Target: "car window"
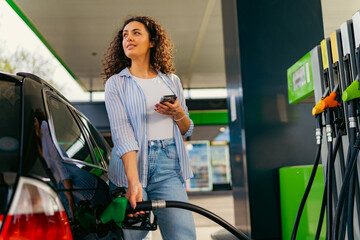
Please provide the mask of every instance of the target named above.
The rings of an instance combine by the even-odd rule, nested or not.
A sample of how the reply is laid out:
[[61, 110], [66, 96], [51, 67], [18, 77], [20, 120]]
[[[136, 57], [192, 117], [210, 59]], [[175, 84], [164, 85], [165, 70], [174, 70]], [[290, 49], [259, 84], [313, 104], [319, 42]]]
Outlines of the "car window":
[[[110, 148], [103, 137], [100, 134], [97, 130], [86, 118], [81, 115], [83, 114], [78, 113], [78, 115], [81, 120], [85, 126], [86, 130], [90, 133], [97, 146], [95, 153], [97, 160], [103, 164], [106, 169], [109, 163], [111, 151]], [[99, 158], [101, 154], [102, 158]]]
[[1, 76], [0, 77], [0, 107], [1, 111], [0, 116], [0, 158], [1, 162], [0, 167], [0, 172], [16, 168], [15, 166], [19, 162], [17, 161], [19, 150], [19, 142], [21, 126], [20, 127], [21, 109], [21, 92], [20, 94], [21, 86], [17, 83], [6, 81], [2, 81]]
[[76, 121], [74, 117], [66, 105], [53, 97], [50, 97], [48, 101], [49, 110], [53, 121], [56, 139], [59, 147], [64, 157], [66, 157], [83, 161], [87, 163], [94, 164], [90, 154], [89, 146], [87, 144], [79, 126]]

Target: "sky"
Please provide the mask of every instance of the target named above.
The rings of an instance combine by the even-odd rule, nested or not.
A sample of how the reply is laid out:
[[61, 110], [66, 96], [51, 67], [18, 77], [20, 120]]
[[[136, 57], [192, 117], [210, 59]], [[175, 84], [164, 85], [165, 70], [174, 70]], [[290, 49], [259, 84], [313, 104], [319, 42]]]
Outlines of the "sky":
[[[6, 50], [6, 55], [14, 52], [20, 48], [28, 52], [41, 55], [43, 59], [48, 59], [53, 67], [54, 65], [54, 74], [52, 79], [59, 88], [60, 92], [69, 100], [73, 102], [82, 101], [89, 101], [90, 97], [89, 93], [84, 91], [73, 78], [40, 40], [9, 5], [6, 1], [0, 0], [0, 43], [2, 46], [0, 49]], [[185, 98], [226, 98], [226, 89], [211, 89], [209, 90], [195, 89], [190, 91], [186, 90], [184, 92]], [[93, 101], [104, 101], [104, 92], [95, 92], [92, 97]]]
[[71, 101], [87, 101], [89, 98], [89, 94], [83, 90], [66, 70], [58, 61], [41, 41], [6, 2], [2, 0], [0, 3], [0, 41], [3, 45], [2, 49], [5, 49], [6, 54], [10, 54], [20, 48], [21, 48], [28, 52], [41, 55], [45, 59], [49, 60], [51, 65], [54, 66], [54, 74], [52, 79], [61, 90], [62, 94]]

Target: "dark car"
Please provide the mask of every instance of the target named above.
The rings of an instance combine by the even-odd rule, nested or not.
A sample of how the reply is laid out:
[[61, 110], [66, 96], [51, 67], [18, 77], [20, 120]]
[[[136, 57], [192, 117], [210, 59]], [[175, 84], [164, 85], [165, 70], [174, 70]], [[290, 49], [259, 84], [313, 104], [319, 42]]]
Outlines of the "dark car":
[[[109, 193], [107, 172], [110, 155], [110, 148], [104, 139], [88, 120], [76, 108], [48, 83], [34, 75], [26, 73], [20, 73], [16, 75], [0, 73], [0, 229], [0, 239], [97, 239], [100, 235], [88, 233], [95, 229], [87, 229], [76, 220], [76, 216], [80, 207], [87, 207], [91, 209], [100, 209], [105, 207], [112, 201]], [[102, 237], [112, 234], [106, 231], [102, 231]]]

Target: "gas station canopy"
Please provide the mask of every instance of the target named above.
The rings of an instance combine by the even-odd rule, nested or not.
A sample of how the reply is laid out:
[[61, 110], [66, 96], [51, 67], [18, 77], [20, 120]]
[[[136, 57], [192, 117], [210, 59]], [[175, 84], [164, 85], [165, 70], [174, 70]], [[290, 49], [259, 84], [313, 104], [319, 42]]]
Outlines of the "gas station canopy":
[[[159, 21], [166, 29], [174, 42], [176, 49], [175, 60], [176, 74], [180, 77], [184, 88], [222, 88], [226, 87], [225, 72], [222, 17], [221, 6], [221, 0], [183, 0], [179, 1], [171, 0], [108, 0], [104, 1], [92, 0], [79, 0], [75, 1], [69, 0], [6, 0], [32, 29], [83, 88], [88, 91], [100, 91], [104, 90], [103, 80], [99, 76], [102, 70], [101, 62], [106, 51], [117, 30], [121, 27], [124, 19], [129, 16], [138, 15], [148, 15]], [[357, 0], [348, 0], [346, 4], [339, 4], [336, 0], [329, 1], [322, 0], [322, 8], [324, 32], [326, 37], [360, 7]], [[223, 26], [234, 29], [234, 34], [237, 34], [236, 26]]]
[[33, 30], [83, 88], [89, 91], [100, 91], [104, 89], [103, 81], [100, 76], [102, 69], [101, 61], [110, 43], [126, 17], [134, 15], [148, 15], [159, 21], [168, 32], [173, 41], [176, 48], [175, 59], [176, 74], [180, 77], [184, 88], [225, 88], [225, 71], [221, 8], [221, 1], [213, 0], [200, 0], [194, 1], [190, 0], [174, 1], [152, 0], [134, 0], [130, 1], [114, 0], [101, 1], [95, 0], [81, 0], [77, 1], [63, 0], [49, 0], [45, 1], [39, 0], [6, 0], [13, 8]]

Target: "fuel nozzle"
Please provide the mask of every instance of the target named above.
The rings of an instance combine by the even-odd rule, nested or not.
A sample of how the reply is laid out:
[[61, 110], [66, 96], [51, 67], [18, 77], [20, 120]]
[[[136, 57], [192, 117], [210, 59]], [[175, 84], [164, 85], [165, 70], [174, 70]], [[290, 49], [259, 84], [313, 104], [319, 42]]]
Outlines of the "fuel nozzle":
[[334, 108], [340, 105], [335, 98], [336, 98], [337, 94], [335, 92], [331, 92], [330, 95], [323, 99], [322, 105], [321, 106], [326, 112], [325, 116], [326, 128], [326, 132], [327, 140], [328, 142], [332, 142], [333, 138], [333, 121], [332, 108]]
[[312, 114], [315, 116], [323, 112], [328, 108], [333, 108], [339, 106], [340, 106], [340, 102], [339, 104], [336, 99], [335, 99], [337, 95], [335, 92], [331, 92], [330, 95], [325, 98], [321, 99], [314, 107], [312, 110]]
[[114, 199], [111, 203], [104, 211], [100, 216], [100, 219], [103, 224], [107, 223], [113, 220], [119, 228], [122, 228], [122, 222], [123, 222], [125, 218], [126, 208], [128, 203], [128, 199], [124, 197], [119, 197]]
[[354, 101], [350, 101], [360, 97], [360, 91], [359, 87], [360, 85], [358, 79], [358, 75], [355, 80], [351, 83], [343, 93], [342, 96], [343, 101], [348, 103], [348, 114], [349, 128], [357, 128], [356, 107], [356, 102]]
[[330, 95], [323, 99], [323, 101], [321, 103], [321, 108], [325, 110], [325, 109], [329, 108], [333, 108], [341, 105], [340, 104], [336, 99], [335, 99], [337, 95], [335, 92], [331, 92]]
[[[331, 92], [330, 95], [325, 98], [321, 99], [312, 110], [312, 114], [315, 116], [319, 116], [318, 115], [326, 110], [326, 130], [328, 141], [332, 141], [332, 134], [333, 132], [331, 124], [332, 124], [332, 114], [330, 113], [330, 109], [335, 107], [340, 106], [340, 104], [336, 99], [337, 94], [335, 92]], [[321, 140], [321, 127], [317, 127], [316, 132], [317, 144], [320, 144]]]
[[358, 98], [360, 98], [360, 91], [359, 87], [360, 85], [358, 80], [356, 80], [352, 82], [348, 87], [342, 94], [342, 100], [345, 102]]
[[312, 110], [312, 115], [316, 116], [317, 115], [325, 111], [326, 110], [322, 108], [323, 100], [322, 98], [314, 107]]
[[[128, 200], [125, 196], [126, 191], [125, 188], [119, 187], [112, 191], [111, 194], [114, 199], [112, 201], [102, 213], [99, 218], [102, 223], [106, 224], [112, 220], [114, 221], [116, 225], [120, 228], [126, 229], [143, 230], [150, 230], [152, 231], [157, 229], [157, 219], [155, 215], [152, 220], [150, 211], [159, 208], [157, 205], [150, 201], [138, 202], [136, 208], [132, 209], [131, 205], [129, 204]], [[127, 215], [130, 213], [135, 213], [141, 211], [145, 211], [145, 214], [141, 214], [137, 217], [128, 217]]]

